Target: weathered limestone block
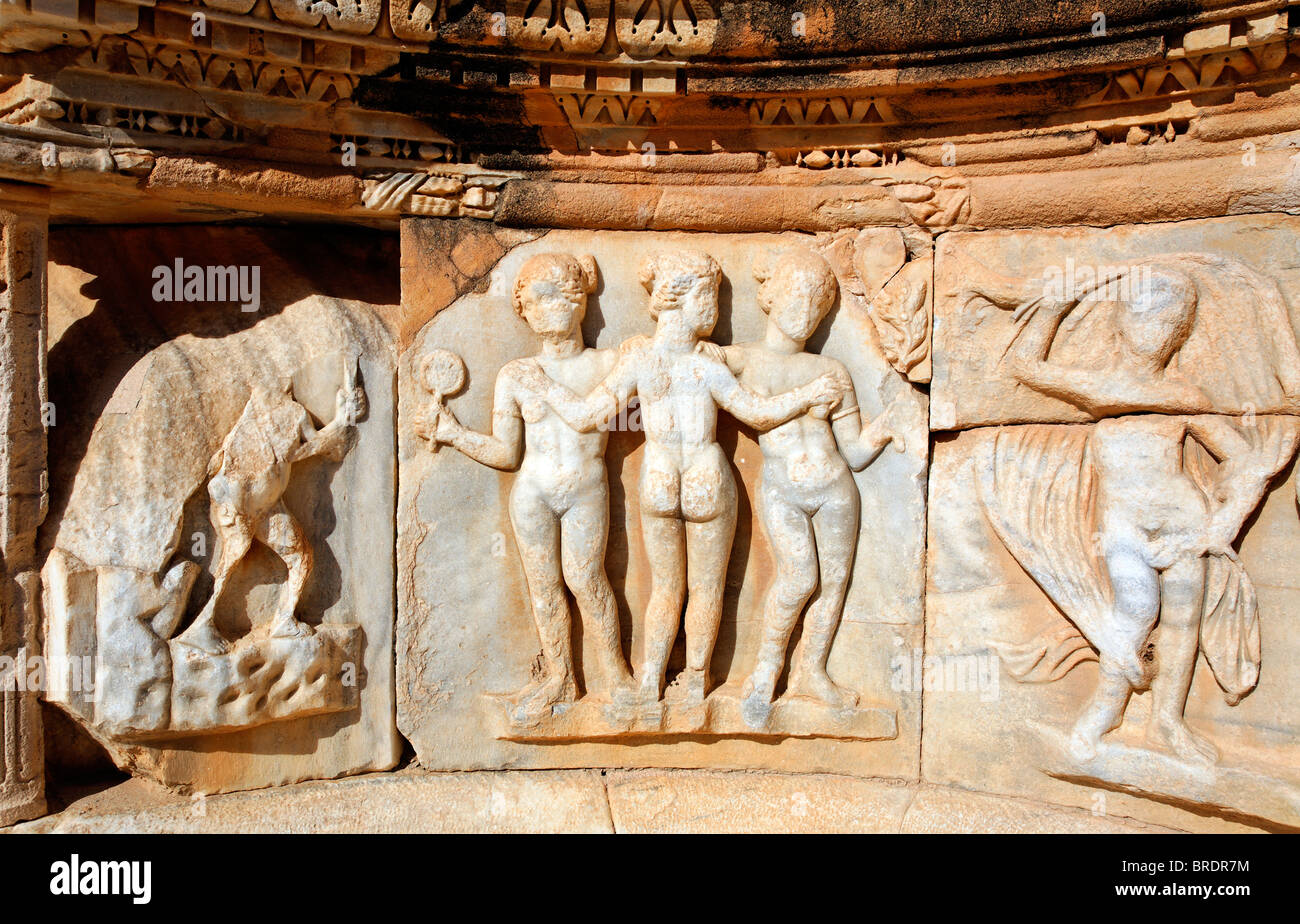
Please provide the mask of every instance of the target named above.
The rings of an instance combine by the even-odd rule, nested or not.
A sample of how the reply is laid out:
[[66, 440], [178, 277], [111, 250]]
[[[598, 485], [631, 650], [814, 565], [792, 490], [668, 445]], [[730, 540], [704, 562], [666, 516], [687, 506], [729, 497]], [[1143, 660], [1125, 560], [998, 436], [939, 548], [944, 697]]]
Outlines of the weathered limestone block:
[[[1110, 414], [1156, 410], [1183, 413], [1300, 413], [1300, 368], [1276, 347], [1275, 332], [1299, 323], [1283, 295], [1300, 291], [1300, 267], [1295, 260], [1300, 218], [1282, 215], [1258, 215], [1099, 229], [1083, 228], [1041, 231], [954, 232], [941, 236], [935, 267], [935, 311], [932, 428], [942, 430], [1001, 423], [1086, 421]], [[1141, 304], [1153, 303], [1175, 288], [1191, 297], [1190, 328], [1171, 356], [1151, 357], [1160, 370], [1145, 389], [1118, 377], [1112, 388], [1080, 404], [1072, 403], [1059, 385], [1036, 388], [1025, 380], [1044, 338], [1044, 321], [1060, 321], [1047, 336], [1053, 364], [1091, 369], [1099, 375], [1112, 371], [1124, 342], [1136, 342], [1143, 312], [1118, 310], [1133, 297]]]
[[323, 625], [307, 636], [294, 638], [261, 637], [233, 652], [213, 655], [172, 641], [173, 686], [170, 731], [212, 734], [290, 718], [350, 712], [357, 708], [359, 700], [357, 685], [340, 682], [350, 667], [361, 663], [361, 627]]
[[[1182, 810], [1269, 827], [1300, 828], [1300, 755], [1292, 678], [1285, 669], [1299, 643], [1286, 618], [1296, 604], [1292, 560], [1300, 535], [1292, 477], [1300, 432], [1300, 354], [1294, 318], [1297, 219], [1266, 216], [1143, 228], [960, 236], [940, 242], [933, 427], [1022, 419], [1059, 422], [978, 427], [935, 441], [929, 498], [924, 775], [940, 783], [968, 779], [978, 770], [987, 788], [1188, 827]], [[980, 698], [952, 685], [945, 668], [965, 658], [1001, 662], [994, 696]], [[1064, 265], [1064, 284], [1045, 287], [1041, 267]]]
[[[44, 585], [52, 683], [48, 697], [83, 724], [123, 767], [165, 783], [208, 793], [391, 768], [398, 758], [391, 671], [393, 454], [392, 339], [382, 320], [385, 287], [343, 283], [305, 254], [325, 251], [344, 264], [358, 245], [336, 234], [304, 239], [272, 232], [170, 233], [161, 240], [144, 231], [116, 231], [116, 265], [109, 265], [68, 231], [54, 275], [59, 328], [51, 359], [65, 379], [56, 402], [64, 416], [65, 467], [55, 474], [56, 516], [50, 519]], [[205, 265], [229, 267], [241, 283], [260, 279], [253, 296], [203, 291]], [[158, 288], [171, 268], [199, 267], [195, 292]], [[112, 352], [97, 366], [98, 344], [125, 344], [129, 369]]]
[[[1068, 619], [1090, 587], [1110, 594], [1109, 584], [1088, 564], [1081, 543], [1069, 543], [1062, 532], [1039, 532], [1043, 548], [1065, 568], [1076, 568], [1077, 585], [1071, 592], [1031, 557], [1028, 544], [1012, 543], [1037, 574], [1026, 570], [990, 520], [986, 482], [997, 457], [997, 442], [1060, 439], [1092, 428], [1078, 425], [974, 429], [936, 443], [931, 479], [927, 604], [924, 778], [940, 783], [979, 781], [980, 788], [1134, 817], [1189, 830], [1226, 829], [1233, 818], [1255, 825], [1300, 827], [1300, 779], [1295, 772], [1300, 715], [1287, 665], [1300, 654], [1300, 644], [1288, 621], [1300, 596], [1288, 550], [1300, 542], [1291, 467], [1275, 480], [1241, 537], [1236, 583], [1205, 587], [1187, 700], [1182, 718], [1195, 736], [1214, 746], [1215, 760], [1190, 750], [1185, 757], [1149, 737], [1158, 725], [1157, 691], [1150, 686], [1130, 696], [1119, 729], [1102, 737], [1092, 758], [1071, 753], [1071, 735], [1101, 681], [1096, 644], [1109, 648], [1124, 626], [1111, 616], [1091, 639]], [[1257, 612], [1233, 641], [1245, 664], [1258, 663], [1258, 683], [1233, 706], [1213, 667], [1225, 648], [1212, 634], [1229, 605], [1241, 602]], [[999, 675], [994, 697], [954, 684], [945, 669], [975, 658], [994, 663]], [[1143, 646], [1143, 661], [1171, 674], [1181, 666], [1170, 653], [1160, 660], [1160, 627]], [[1024, 484], [1020, 503], [1047, 520], [1055, 503]]]
[[[898, 683], [889, 663], [899, 649], [920, 645], [925, 398], [886, 359], [853, 266], [853, 242], [807, 236], [552, 232], [505, 254], [480, 290], [463, 296], [426, 325], [400, 362], [399, 725], [426, 767], [438, 769], [587, 766], [788, 767], [915, 778], [919, 690]], [[827, 439], [860, 420], [861, 430], [824, 462], [835, 475], [822, 487], [806, 439]], [[679, 322], [693, 346], [672, 358], [655, 346]], [[608, 414], [596, 385], [609, 374], [627, 379]], [[677, 628], [670, 595], [680, 585], [686, 598], [685, 637]], [[838, 403], [823, 416], [803, 414], [825, 387]], [[762, 415], [790, 402], [776, 423]], [[830, 669], [819, 681], [818, 652]], [[778, 340], [790, 353], [768, 353]]]
[[38, 698], [26, 669], [28, 659], [37, 657], [38, 583], [35, 562], [35, 536], [46, 510], [46, 438], [43, 413], [46, 397], [46, 283], [47, 221], [45, 193], [0, 183], [0, 825], [38, 816], [45, 811], [43, 745]]
[[410, 770], [211, 796], [200, 803], [137, 778], [81, 798], [60, 813], [16, 827], [14, 833], [306, 833], [829, 833], [1174, 833], [1173, 829], [1027, 800], [932, 785], [821, 774], [692, 770], [588, 770], [436, 772]]

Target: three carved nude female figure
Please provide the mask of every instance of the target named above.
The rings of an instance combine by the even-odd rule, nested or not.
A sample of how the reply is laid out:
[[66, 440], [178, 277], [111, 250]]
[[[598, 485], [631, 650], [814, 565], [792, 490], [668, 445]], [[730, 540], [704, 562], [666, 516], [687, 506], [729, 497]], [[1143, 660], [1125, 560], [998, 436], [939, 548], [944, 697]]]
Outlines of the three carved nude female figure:
[[[804, 640], [786, 695], [812, 698], [836, 709], [854, 705], [856, 697], [830, 680], [825, 665], [843, 607], [858, 531], [858, 493], [849, 471], [866, 466], [891, 440], [903, 444], [889, 413], [863, 428], [851, 379], [841, 363], [803, 350], [836, 299], [835, 276], [822, 258], [808, 251], [786, 251], [755, 267], [760, 305], [770, 318], [764, 341], [721, 348], [707, 340], [717, 321], [721, 267], [706, 253], [682, 250], [649, 256], [639, 270], [656, 331], [607, 351], [585, 347], [580, 330], [597, 269], [592, 258], [546, 252], [523, 264], [513, 287], [513, 306], [542, 342], [540, 354], [506, 363], [497, 377], [491, 435], [469, 431], [446, 406], [438, 406], [425, 435], [492, 467], [517, 470], [509, 506], [546, 670], [514, 698], [513, 720], [524, 723], [577, 698], [566, 588], [573, 595], [586, 632], [594, 634], [606, 696], [630, 707], [701, 704], [710, 692], [710, 665], [723, 616], [723, 599], [737, 513], [737, 484], [716, 435], [719, 408], [758, 431], [764, 456], [758, 510], [777, 558], [777, 572], [764, 607], [762, 649], [743, 691], [746, 719], [761, 725], [773, 702], [793, 627], [811, 597]], [[605, 467], [606, 425], [637, 397], [646, 438], [638, 492], [641, 529], [652, 582], [639, 661], [633, 674], [624, 662], [614, 597], [604, 567], [610, 505]], [[665, 690], [667, 664], [684, 615], [686, 666]]]

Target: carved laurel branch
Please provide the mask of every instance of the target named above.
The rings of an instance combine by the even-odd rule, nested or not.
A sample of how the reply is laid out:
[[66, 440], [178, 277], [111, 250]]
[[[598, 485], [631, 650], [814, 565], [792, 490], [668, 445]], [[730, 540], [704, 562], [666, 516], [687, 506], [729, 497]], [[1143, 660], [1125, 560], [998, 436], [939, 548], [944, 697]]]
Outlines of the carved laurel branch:
[[[928, 304], [929, 287], [926, 278], [931, 258], [924, 258], [908, 265], [891, 279], [870, 304], [868, 311], [886, 356], [893, 367], [913, 381], [917, 380], [913, 372], [929, 356], [931, 320]], [[905, 271], [912, 267], [919, 267], [917, 271]]]
[[388, 214], [405, 214], [444, 217], [464, 217], [489, 218], [493, 216], [500, 188], [507, 178], [501, 176], [476, 176], [472, 177], [444, 176], [419, 171], [394, 173], [365, 178], [361, 204], [368, 210]]

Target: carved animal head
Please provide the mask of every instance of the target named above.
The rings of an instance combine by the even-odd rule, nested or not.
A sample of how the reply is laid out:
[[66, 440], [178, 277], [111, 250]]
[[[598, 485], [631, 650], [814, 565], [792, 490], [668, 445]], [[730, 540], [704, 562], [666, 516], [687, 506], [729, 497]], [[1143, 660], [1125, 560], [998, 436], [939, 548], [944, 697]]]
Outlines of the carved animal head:
[[758, 305], [786, 335], [799, 342], [805, 342], [818, 327], [834, 303], [838, 286], [833, 270], [820, 255], [802, 248], [793, 248], [760, 255], [753, 267], [754, 278], [759, 282]]
[[1194, 322], [1198, 298], [1197, 286], [1186, 274], [1170, 269], [1156, 268], [1135, 277], [1129, 298], [1122, 303], [1116, 315], [1117, 328], [1122, 342], [1140, 360], [1163, 368], [1187, 340]]
[[589, 255], [577, 256], [565, 253], [545, 253], [534, 256], [525, 262], [517, 275], [513, 291], [513, 305], [516, 311], [541, 338], [567, 338], [579, 328], [585, 315], [588, 294], [595, 290], [598, 280], [595, 259]]
[[709, 254], [691, 249], [680, 249], [655, 254], [646, 258], [640, 266], [640, 281], [650, 295], [648, 312], [657, 320], [662, 312], [680, 310], [693, 331], [701, 337], [712, 331], [718, 317], [718, 294], [722, 276], [721, 267]]

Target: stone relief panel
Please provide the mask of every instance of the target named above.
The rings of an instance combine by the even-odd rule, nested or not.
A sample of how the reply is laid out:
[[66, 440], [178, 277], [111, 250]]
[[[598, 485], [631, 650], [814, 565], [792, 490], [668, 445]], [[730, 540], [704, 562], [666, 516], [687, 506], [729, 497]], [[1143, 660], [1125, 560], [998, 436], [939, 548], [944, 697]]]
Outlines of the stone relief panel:
[[910, 777], [916, 775], [919, 695], [894, 683], [888, 663], [901, 646], [920, 646], [926, 399], [886, 358], [854, 270], [854, 240], [807, 236], [553, 232], [508, 251], [479, 287], [436, 315], [402, 356], [399, 377], [399, 725], [427, 768], [637, 765], [777, 767]]
[[[936, 301], [932, 427], [942, 430], [999, 423], [1085, 421], [1124, 412], [1300, 413], [1300, 367], [1273, 332], [1293, 326], [1282, 293], [1300, 291], [1300, 255], [1295, 246], [1295, 218], [1265, 215], [1246, 219], [1229, 218], [1039, 234], [1012, 232], [944, 234], [935, 269]], [[1066, 383], [1044, 381], [1036, 375], [1048, 358], [1051, 367], [1088, 369], [1114, 384], [1083, 393]]]
[[[926, 650], [925, 774], [937, 782], [953, 782], [980, 769], [989, 788], [1178, 823], [1180, 809], [1208, 811], [1221, 820], [1300, 827], [1300, 777], [1295, 772], [1300, 712], [1294, 706], [1292, 663], [1297, 643], [1286, 619], [1297, 603], [1291, 553], [1300, 537], [1293, 472], [1300, 418], [1286, 413], [1300, 395], [1300, 360], [1293, 303], [1300, 260], [1300, 222], [1267, 216], [1112, 230], [952, 235], [939, 245], [934, 416], [945, 399], [960, 421], [1019, 412], [1022, 419], [1055, 422], [981, 427], [936, 438], [930, 486]], [[974, 697], [946, 687], [946, 662], [965, 657], [1000, 663], [997, 696]], [[1066, 283], [1043, 266], [1059, 259]]]
[[[47, 699], [79, 721], [122, 767], [166, 783], [205, 792], [258, 787], [392, 767], [400, 750], [392, 718], [393, 526], [395, 488], [392, 341], [384, 320], [386, 285], [343, 280], [341, 266], [361, 267], [360, 245], [338, 236], [245, 231], [152, 233], [144, 229], [58, 233], [51, 273], [51, 351], [62, 465], [52, 472], [54, 508], [44, 530], [45, 653], [51, 677]], [[213, 292], [210, 267], [230, 271], [228, 291]], [[91, 248], [86, 236], [110, 237], [115, 246]], [[331, 254], [339, 268], [322, 268], [321, 253]], [[240, 263], [256, 253], [257, 267]]]

